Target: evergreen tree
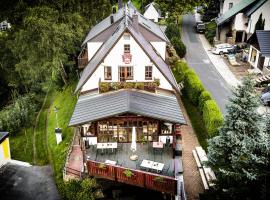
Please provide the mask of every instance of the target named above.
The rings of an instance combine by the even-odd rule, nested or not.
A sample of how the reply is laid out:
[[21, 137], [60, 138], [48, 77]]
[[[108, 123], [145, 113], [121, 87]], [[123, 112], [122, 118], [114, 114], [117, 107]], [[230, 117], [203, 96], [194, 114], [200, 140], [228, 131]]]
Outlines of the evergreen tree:
[[261, 169], [267, 161], [264, 153], [261, 152], [265, 150], [265, 144], [263, 135], [260, 129], [261, 116], [258, 114], [257, 109], [259, 105], [259, 101], [254, 88], [254, 84], [250, 77], [244, 77], [242, 86], [241, 84], [235, 89], [227, 107], [227, 114], [224, 123], [219, 132], [219, 135], [209, 140], [208, 154], [209, 158], [209, 164], [214, 170], [218, 178], [218, 182], [217, 185], [219, 189], [227, 189], [229, 194], [238, 199], [246, 199], [246, 197], [251, 197], [255, 192], [249, 188], [253, 186], [264, 176]]
[[262, 17], [262, 13], [261, 13], [257, 22], [255, 25], [255, 30], [264, 30], [265, 22], [265, 18], [263, 21]]

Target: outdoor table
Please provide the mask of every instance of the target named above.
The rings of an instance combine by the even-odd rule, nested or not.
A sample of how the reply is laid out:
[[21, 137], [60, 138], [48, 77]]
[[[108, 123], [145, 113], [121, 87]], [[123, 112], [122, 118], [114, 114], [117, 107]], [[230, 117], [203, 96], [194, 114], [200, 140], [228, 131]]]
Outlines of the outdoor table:
[[161, 142], [153, 142], [153, 148], [159, 148], [159, 149], [163, 148], [163, 143]]
[[97, 143], [97, 149], [101, 149], [103, 153], [104, 148], [105, 149], [111, 149], [113, 153], [113, 149], [117, 149], [117, 143], [116, 142], [112, 142], [110, 143]]
[[147, 160], [143, 160], [141, 164], [139, 165], [142, 167], [147, 169], [151, 169], [152, 164], [153, 166], [153, 161]]
[[151, 168], [157, 171], [157, 172], [161, 172], [164, 166], [164, 164], [162, 163], [157, 162], [153, 162], [153, 164]]
[[116, 165], [116, 161], [108, 160], [107, 161], [106, 159], [105, 164]]
[[97, 145], [97, 137], [89, 137], [88, 140], [89, 145]]

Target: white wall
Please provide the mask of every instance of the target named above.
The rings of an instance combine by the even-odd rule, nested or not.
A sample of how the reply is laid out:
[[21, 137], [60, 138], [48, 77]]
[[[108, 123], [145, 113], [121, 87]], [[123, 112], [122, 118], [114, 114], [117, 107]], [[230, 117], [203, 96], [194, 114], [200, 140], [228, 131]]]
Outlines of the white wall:
[[162, 58], [164, 60], [165, 60], [166, 50], [166, 43], [164, 42], [150, 42], [151, 44], [156, 50]]
[[234, 21], [234, 23], [232, 29], [234, 30], [241, 31], [245, 31], [247, 27], [247, 26], [244, 24], [248, 22], [248, 20], [244, 15], [243, 13], [239, 13], [235, 16]]
[[247, 33], [251, 33], [250, 34], [254, 33], [255, 27], [256, 24], [258, 20], [261, 13], [262, 13], [262, 18], [265, 19], [265, 25], [264, 30], [270, 30], [270, 0], [269, 0], [266, 2], [258, 9], [251, 15], [248, 25], [247, 29]]
[[[156, 66], [152, 63], [148, 57], [134, 39], [131, 35], [129, 40], [125, 40], [123, 36], [105, 58], [103, 63], [99, 66], [82, 88], [82, 91], [90, 90], [98, 87], [99, 80], [104, 81], [104, 66], [112, 66], [112, 80], [108, 80], [108, 82], [119, 82], [118, 72], [119, 74], [119, 66], [133, 66], [133, 80], [130, 82], [143, 81], [152, 81], [150, 80], [145, 80], [145, 66], [149, 65], [153, 66], [153, 78], [160, 78], [160, 87], [165, 89], [172, 90], [172, 86], [161, 73]], [[130, 64], [124, 64], [122, 57], [124, 50], [124, 44], [130, 44], [130, 49], [132, 57], [132, 60]], [[155, 41], [152, 46], [156, 46], [157, 50], [160, 54], [163, 54], [162, 57], [165, 58], [165, 53], [166, 45], [164, 41], [159, 44]]]
[[158, 22], [159, 16], [158, 12], [157, 11], [152, 4], [151, 4], [146, 11], [145, 10], [144, 17], [145, 17], [149, 19], [155, 21], [153, 22]]
[[102, 42], [87, 42], [88, 54], [88, 61], [91, 59], [100, 47], [102, 44]]
[[[260, 54], [259, 50], [256, 49], [256, 48], [251, 45], [250, 46], [248, 60], [248, 62], [255, 68], [259, 67], [256, 65], [258, 65], [259, 55]], [[251, 57], [252, 49], [255, 49], [257, 51], [256, 58], [255, 62], [251, 62]]]
[[229, 4], [232, 3], [233, 3], [233, 6], [240, 2], [242, 0], [225, 0], [223, 6], [223, 10], [222, 8], [221, 14], [223, 14], [229, 10]]

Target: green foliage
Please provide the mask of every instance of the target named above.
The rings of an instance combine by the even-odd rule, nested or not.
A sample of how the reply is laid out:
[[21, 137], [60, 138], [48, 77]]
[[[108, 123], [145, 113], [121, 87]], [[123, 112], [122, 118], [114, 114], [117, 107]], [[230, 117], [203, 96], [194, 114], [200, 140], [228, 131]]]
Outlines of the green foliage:
[[140, 89], [143, 90], [144, 88], [144, 83], [142, 82], [136, 82], [135, 87], [136, 89]]
[[134, 173], [130, 170], [127, 169], [123, 171], [123, 174], [128, 178], [130, 178], [134, 176]]
[[212, 98], [210, 92], [205, 90], [205, 91], [202, 92], [199, 98], [199, 109], [202, 113], [203, 109], [204, 106], [206, 101], [211, 100], [212, 100]]
[[[100, 92], [103, 93], [108, 92], [110, 88], [110, 83], [108, 82], [100, 82], [99, 87]], [[117, 87], [115, 86], [114, 86], [115, 88]]]
[[171, 40], [171, 42], [180, 58], [183, 58], [185, 56], [186, 52], [186, 47], [180, 38], [181, 37], [172, 37]]
[[11, 104], [3, 108], [0, 112], [0, 130], [4, 131], [8, 131], [13, 134], [16, 134], [22, 127], [26, 127], [31, 125], [33, 121], [34, 113], [35, 115], [36, 106], [33, 100], [33, 96], [31, 95], [27, 95], [23, 96], [20, 96]]
[[261, 117], [257, 111], [259, 104], [259, 100], [254, 88], [254, 83], [250, 77], [245, 77], [242, 82], [242, 85], [239, 85], [235, 88], [227, 106], [227, 114], [223, 124], [217, 136], [209, 140], [208, 156], [209, 160], [209, 165], [214, 169], [217, 176], [218, 177], [217, 188], [221, 190], [225, 189], [232, 199], [260, 199], [260, 192], [263, 188], [261, 185], [265, 183], [267, 176], [269, 181], [269, 174], [268, 170], [269, 166], [269, 133], [262, 132], [260, 126], [262, 123]]
[[173, 67], [172, 70], [173, 73], [176, 79], [176, 80], [178, 83], [183, 81], [185, 76], [185, 74], [189, 68], [189, 67], [186, 62], [183, 62], [179, 60], [175, 62]]
[[100, 185], [98, 185], [97, 181], [94, 179], [86, 178], [81, 181], [79, 180], [71, 180], [60, 185], [59, 190], [60, 188], [60, 192], [64, 200], [78, 200], [76, 199], [85, 200], [94, 200], [97, 198], [98, 198], [102, 197], [102, 193]]
[[262, 13], [261, 13], [258, 19], [258, 20], [255, 25], [255, 30], [264, 30], [265, 23], [265, 19], [262, 19]]
[[217, 26], [215, 22], [211, 22], [206, 25], [205, 36], [211, 45], [212, 43], [213, 45], [215, 34], [216, 36], [216, 30]]
[[166, 28], [165, 33], [169, 40], [170, 40], [174, 37], [180, 38], [181, 36], [179, 26], [175, 24], [169, 23], [171, 24], [168, 24]]
[[212, 137], [218, 134], [218, 130], [221, 126], [223, 122], [223, 117], [221, 112], [218, 106], [214, 100], [208, 100], [204, 102], [203, 111], [203, 119], [206, 129], [208, 133], [209, 137]]
[[201, 81], [198, 77], [194, 70], [188, 69], [185, 74], [184, 85], [185, 92], [187, 93], [188, 97], [195, 106], [198, 106], [199, 100], [199, 96], [200, 98], [201, 93], [204, 89], [204, 87]]

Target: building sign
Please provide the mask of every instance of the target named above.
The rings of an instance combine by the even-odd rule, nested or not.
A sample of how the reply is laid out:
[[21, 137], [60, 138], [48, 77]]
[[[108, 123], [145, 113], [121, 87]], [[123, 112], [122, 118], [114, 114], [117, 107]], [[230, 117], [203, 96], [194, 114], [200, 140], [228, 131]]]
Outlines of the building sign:
[[132, 60], [132, 55], [129, 53], [125, 53], [122, 55], [122, 59], [125, 64], [130, 64]]

